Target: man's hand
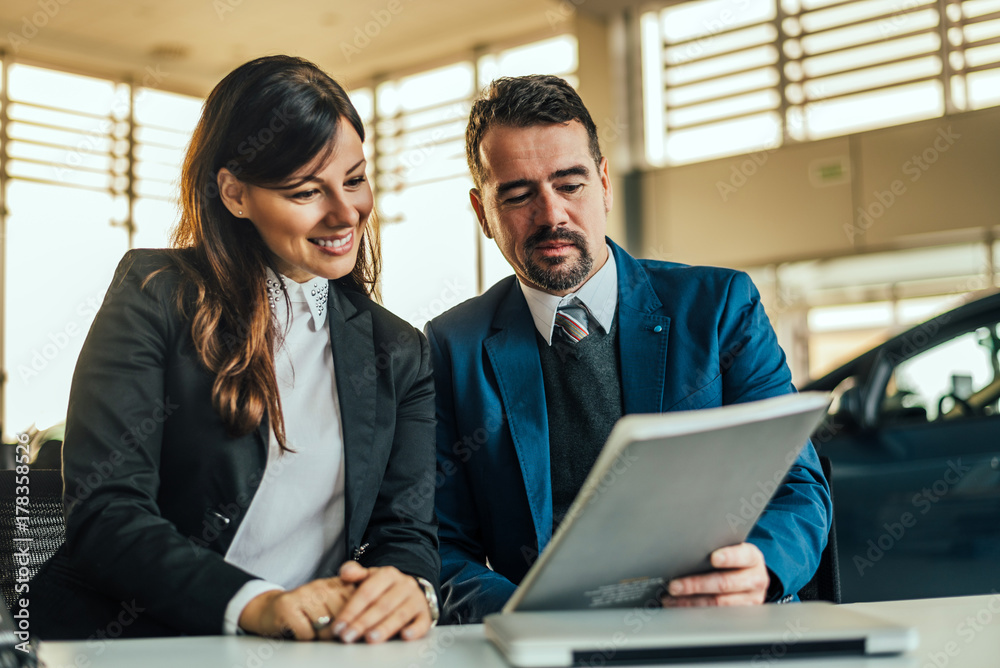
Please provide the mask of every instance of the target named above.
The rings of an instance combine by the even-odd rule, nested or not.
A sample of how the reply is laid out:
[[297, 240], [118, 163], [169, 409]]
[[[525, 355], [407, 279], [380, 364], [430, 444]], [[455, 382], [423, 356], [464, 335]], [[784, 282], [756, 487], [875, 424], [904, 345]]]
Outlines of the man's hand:
[[668, 592], [661, 600], [664, 607], [722, 606], [757, 605], [764, 602], [770, 581], [762, 553], [755, 545], [748, 543], [719, 548], [710, 555], [710, 564], [720, 571], [676, 579], [669, 583]]
[[269, 591], [255, 597], [246, 606], [239, 617], [239, 626], [247, 632], [267, 636], [291, 636], [298, 640], [331, 639], [333, 635], [329, 624], [320, 624], [316, 620], [331, 619], [339, 612], [356, 589], [355, 585], [346, 583], [339, 578], [326, 578], [312, 581], [291, 591]]
[[417, 639], [425, 635], [431, 627], [431, 616], [426, 597], [423, 590], [414, 578], [391, 566], [366, 568], [354, 561], [348, 561], [340, 568], [340, 580], [358, 587], [333, 620], [332, 633], [345, 642], [352, 642], [363, 637], [367, 643], [380, 643], [398, 634], [405, 640]]

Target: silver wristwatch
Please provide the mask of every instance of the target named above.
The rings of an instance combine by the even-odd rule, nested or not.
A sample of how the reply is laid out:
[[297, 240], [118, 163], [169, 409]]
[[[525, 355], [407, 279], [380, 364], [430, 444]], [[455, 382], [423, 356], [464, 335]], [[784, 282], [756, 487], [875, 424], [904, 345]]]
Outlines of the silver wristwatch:
[[433, 627], [437, 625], [439, 619], [440, 613], [437, 594], [433, 585], [427, 579], [417, 576], [413, 576], [423, 591], [429, 608], [431, 619], [431, 626]]

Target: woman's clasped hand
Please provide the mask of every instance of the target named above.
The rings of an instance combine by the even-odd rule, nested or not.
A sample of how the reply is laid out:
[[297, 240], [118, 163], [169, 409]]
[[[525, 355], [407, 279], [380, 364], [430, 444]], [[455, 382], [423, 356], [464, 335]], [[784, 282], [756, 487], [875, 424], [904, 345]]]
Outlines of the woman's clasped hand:
[[244, 610], [239, 622], [242, 629], [261, 635], [291, 637], [300, 640], [326, 640], [337, 639], [348, 643], [363, 639], [369, 643], [378, 643], [398, 635], [404, 639], [421, 638], [433, 624], [424, 593], [415, 579], [402, 573], [392, 566], [365, 568], [353, 560], [341, 566], [339, 576], [315, 580], [290, 591], [273, 591], [257, 596]]

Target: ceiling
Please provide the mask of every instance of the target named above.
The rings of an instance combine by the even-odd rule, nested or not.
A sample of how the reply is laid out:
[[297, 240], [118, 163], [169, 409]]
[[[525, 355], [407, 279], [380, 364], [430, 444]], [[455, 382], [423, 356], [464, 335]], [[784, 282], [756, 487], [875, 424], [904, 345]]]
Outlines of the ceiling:
[[322, 0], [291, 0], [283, 3], [260, 0], [4, 0], [0, 5], [0, 48], [20, 60], [41, 62], [104, 75], [156, 78], [156, 86], [203, 96], [218, 80], [237, 65], [259, 55], [286, 53], [311, 59], [349, 86], [361, 85], [376, 74], [418, 66], [486, 44], [494, 44], [523, 36], [541, 37], [566, 30], [577, 6], [600, 14], [625, 4], [620, 0], [361, 0], [350, 2]]

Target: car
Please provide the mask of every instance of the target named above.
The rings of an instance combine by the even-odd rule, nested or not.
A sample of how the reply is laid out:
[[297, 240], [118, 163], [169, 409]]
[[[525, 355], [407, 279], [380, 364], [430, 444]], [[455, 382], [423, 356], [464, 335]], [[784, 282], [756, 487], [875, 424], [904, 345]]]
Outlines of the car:
[[896, 336], [800, 389], [831, 392], [832, 402], [828, 417], [812, 437], [818, 453], [830, 459], [843, 602], [890, 600], [991, 593], [1000, 588], [1000, 320], [1000, 292], [964, 304]]

